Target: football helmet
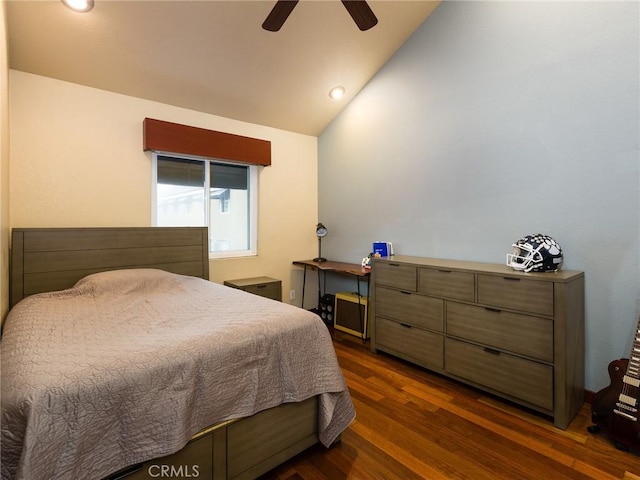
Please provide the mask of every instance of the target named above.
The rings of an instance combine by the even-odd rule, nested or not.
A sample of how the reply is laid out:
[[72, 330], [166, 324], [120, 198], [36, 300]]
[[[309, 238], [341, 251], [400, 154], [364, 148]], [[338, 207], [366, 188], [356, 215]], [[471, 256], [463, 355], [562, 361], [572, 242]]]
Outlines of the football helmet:
[[527, 272], [551, 272], [559, 270], [563, 262], [563, 255], [561, 247], [554, 239], [547, 235], [541, 234], [532, 234], [524, 237], [512, 244], [513, 249], [513, 253], [506, 255], [506, 264], [516, 270]]

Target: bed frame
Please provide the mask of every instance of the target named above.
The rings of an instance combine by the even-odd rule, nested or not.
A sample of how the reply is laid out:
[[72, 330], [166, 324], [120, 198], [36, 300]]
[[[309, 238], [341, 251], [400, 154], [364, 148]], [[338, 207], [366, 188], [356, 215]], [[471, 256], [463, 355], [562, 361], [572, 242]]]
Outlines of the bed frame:
[[[157, 268], [176, 273], [209, 279], [208, 236], [206, 227], [124, 227], [120, 228], [58, 228], [12, 229], [10, 301], [12, 307], [26, 296], [42, 292], [69, 288], [86, 275], [102, 271], [129, 268]], [[318, 401], [315, 397], [303, 402], [283, 405], [259, 413], [250, 417], [216, 424], [198, 432], [182, 450], [164, 458], [151, 460], [108, 476], [110, 480], [121, 479], [136, 480], [157, 478], [162, 472], [171, 472], [179, 478], [196, 477], [203, 480], [229, 480], [254, 479], [318, 442]]]
[[206, 227], [139, 227], [135, 228], [92, 228], [12, 229], [10, 298], [12, 306], [26, 296], [41, 292], [60, 290], [72, 287], [78, 280], [91, 273], [126, 268], [157, 268], [176, 273], [209, 279], [208, 238]]

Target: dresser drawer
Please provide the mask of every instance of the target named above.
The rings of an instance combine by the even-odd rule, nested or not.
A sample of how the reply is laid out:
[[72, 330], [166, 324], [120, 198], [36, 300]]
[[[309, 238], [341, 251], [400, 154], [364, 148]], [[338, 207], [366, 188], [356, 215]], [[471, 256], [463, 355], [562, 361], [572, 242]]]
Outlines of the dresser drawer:
[[416, 274], [417, 268], [412, 265], [407, 265], [391, 262], [374, 260], [373, 266], [376, 284], [389, 286], [408, 291], [415, 292], [417, 279]]
[[419, 268], [418, 280], [419, 291], [425, 294], [466, 301], [474, 302], [474, 274], [467, 272], [461, 272], [444, 269], [426, 268]]
[[438, 334], [376, 316], [376, 343], [379, 348], [383, 350], [390, 349], [390, 353], [396, 354], [421, 365], [442, 368], [443, 366], [443, 336]]
[[518, 277], [483, 275], [477, 275], [478, 289], [478, 303], [500, 307], [511, 308], [526, 312], [541, 314], [550, 316], [554, 314], [553, 291], [554, 285], [552, 281], [536, 281]]
[[446, 334], [459, 337], [500, 349], [506, 350], [550, 362], [553, 362], [553, 323], [552, 319], [530, 316], [477, 306], [448, 302], [446, 314]]
[[553, 410], [553, 367], [527, 360], [504, 353], [489, 350], [469, 343], [447, 338], [445, 342], [445, 370], [449, 373], [523, 401], [547, 410]]
[[376, 290], [375, 304], [376, 314], [405, 323], [425, 328], [442, 332], [444, 323], [443, 318], [444, 304], [443, 300], [409, 292], [390, 289], [383, 287], [378, 287]]

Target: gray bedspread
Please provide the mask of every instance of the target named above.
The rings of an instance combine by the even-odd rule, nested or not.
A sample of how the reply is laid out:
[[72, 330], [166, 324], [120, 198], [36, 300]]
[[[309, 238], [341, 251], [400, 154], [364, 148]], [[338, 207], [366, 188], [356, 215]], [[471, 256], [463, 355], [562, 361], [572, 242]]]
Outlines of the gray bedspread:
[[316, 315], [292, 306], [195, 278], [150, 269], [104, 272], [83, 278], [71, 289], [28, 297], [13, 308], [5, 323], [1, 345], [2, 479], [99, 479], [122, 468], [177, 451], [199, 430], [221, 421], [246, 416], [286, 402], [297, 402], [319, 394], [320, 441], [328, 447], [356, 416], [327, 328]]

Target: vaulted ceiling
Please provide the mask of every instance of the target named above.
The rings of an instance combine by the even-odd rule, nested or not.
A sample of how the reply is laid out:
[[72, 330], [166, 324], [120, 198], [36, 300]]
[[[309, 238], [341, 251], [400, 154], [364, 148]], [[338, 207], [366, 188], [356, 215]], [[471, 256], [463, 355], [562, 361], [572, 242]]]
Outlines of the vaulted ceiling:
[[[74, 13], [60, 1], [7, 0], [7, 25], [10, 68], [88, 86], [244, 121], [316, 136], [323, 130], [438, 5], [438, 1], [368, 1], [379, 23], [369, 31], [360, 31], [340, 1], [332, 0], [299, 2], [279, 32], [267, 32], [261, 26], [276, 0], [190, 1], [135, 1], [95, 0], [95, 8], [87, 13]], [[329, 98], [328, 91], [337, 84], [345, 87], [346, 95], [338, 101]]]

